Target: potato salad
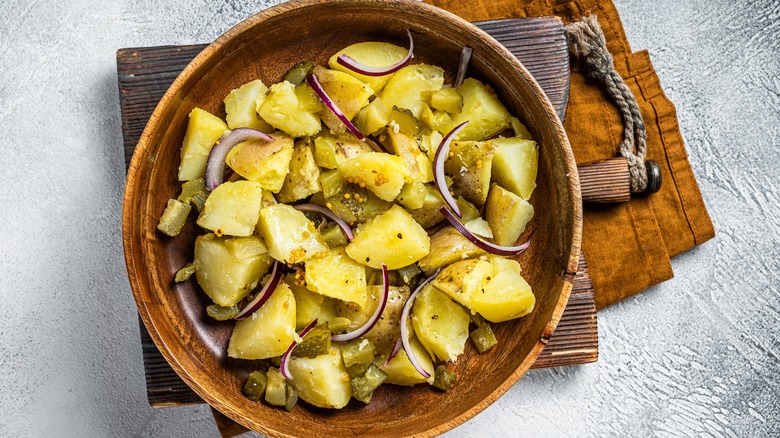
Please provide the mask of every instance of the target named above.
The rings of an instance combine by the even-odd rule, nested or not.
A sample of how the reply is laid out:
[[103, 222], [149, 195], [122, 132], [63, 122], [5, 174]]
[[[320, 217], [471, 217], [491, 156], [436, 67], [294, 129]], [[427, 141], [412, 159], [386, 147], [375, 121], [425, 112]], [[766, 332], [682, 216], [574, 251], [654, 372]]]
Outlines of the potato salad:
[[196, 106], [190, 112], [177, 176], [182, 183], [180, 196], [169, 200], [157, 229], [169, 237], [177, 236], [195, 208], [201, 233], [195, 240], [193, 261], [176, 272], [175, 282], [195, 281], [213, 303], [204, 310], [211, 318], [235, 324], [226, 351], [231, 358], [261, 361], [246, 378], [243, 392], [248, 398], [291, 410], [299, 399], [315, 407], [340, 409], [354, 399], [367, 404], [380, 385], [430, 385], [443, 391], [458, 389], [452, 364], [470, 347], [483, 354], [498, 344], [492, 326], [533, 312], [535, 297], [516, 259], [531, 243], [521, 238], [535, 211], [529, 201], [535, 186], [538, 150], [527, 128], [509, 112], [489, 85], [466, 75], [472, 50], [464, 47], [459, 69], [413, 62], [413, 36], [408, 30], [409, 48], [383, 42], [362, 42], [342, 49], [323, 66], [307, 61], [295, 65], [276, 83], [255, 79], [230, 92], [214, 114]]

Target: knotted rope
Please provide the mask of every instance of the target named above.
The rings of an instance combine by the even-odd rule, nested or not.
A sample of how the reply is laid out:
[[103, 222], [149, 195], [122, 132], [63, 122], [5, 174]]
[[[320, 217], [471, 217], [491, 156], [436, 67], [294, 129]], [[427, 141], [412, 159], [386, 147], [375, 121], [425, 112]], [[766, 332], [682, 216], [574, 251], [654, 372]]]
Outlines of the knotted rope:
[[645, 191], [647, 187], [647, 174], [645, 166], [645, 159], [647, 146], [646, 141], [647, 135], [643, 119], [636, 100], [634, 96], [619, 74], [614, 68], [613, 59], [607, 48], [604, 34], [595, 16], [589, 15], [584, 17], [579, 21], [567, 25], [565, 29], [570, 49], [575, 58], [579, 59], [586, 68], [588, 76], [602, 83], [619, 110], [624, 124], [623, 137], [619, 149], [620, 155], [627, 159], [629, 166], [631, 191], [636, 193]]

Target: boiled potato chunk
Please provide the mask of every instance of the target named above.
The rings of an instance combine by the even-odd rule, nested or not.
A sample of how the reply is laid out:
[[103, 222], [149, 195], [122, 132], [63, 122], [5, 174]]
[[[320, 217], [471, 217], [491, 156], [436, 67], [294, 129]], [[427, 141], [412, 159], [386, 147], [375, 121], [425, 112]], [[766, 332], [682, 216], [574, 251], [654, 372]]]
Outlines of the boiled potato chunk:
[[[388, 134], [391, 141], [392, 152], [401, 157], [408, 170], [410, 177], [414, 180], [419, 180], [421, 173], [419, 168], [417, 156], [420, 155], [424, 155], [418, 147], [415, 140], [401, 131], [397, 132], [388, 129]], [[428, 181], [420, 181], [424, 182]]]
[[511, 117], [511, 125], [514, 132], [516, 138], [531, 140], [533, 139], [532, 135], [528, 129], [519, 119], [515, 117]]
[[178, 174], [179, 181], [189, 181], [204, 177], [206, 166], [211, 149], [215, 143], [228, 128], [227, 124], [219, 118], [200, 108], [196, 107], [189, 113], [189, 119], [181, 151], [181, 161]]
[[404, 185], [397, 199], [401, 205], [410, 210], [418, 209], [424, 207], [425, 198], [427, 193], [425, 184], [418, 180]]
[[404, 67], [396, 72], [386, 84], [380, 96], [384, 103], [391, 107], [395, 106], [399, 108], [410, 110], [415, 119], [420, 117], [426, 93], [441, 89], [444, 81], [444, 72], [440, 67], [422, 64], [415, 64]]
[[538, 164], [538, 149], [535, 141], [518, 138], [497, 138], [491, 141], [495, 148], [495, 152], [492, 164], [492, 177], [499, 185], [525, 200], [529, 200], [536, 185], [536, 180]]
[[410, 327], [410, 345], [413, 353], [424, 370], [428, 372], [430, 377], [426, 378], [416, 370], [410, 361], [404, 349], [401, 349], [396, 356], [387, 363], [382, 369], [388, 376], [384, 383], [407, 386], [411, 386], [421, 383], [433, 383], [434, 377], [434, 367], [430, 356], [418, 339], [415, 337]]
[[409, 213], [400, 206], [395, 205], [386, 212], [359, 227], [354, 239], [346, 248], [346, 252], [357, 262], [379, 270], [384, 262], [390, 270], [398, 269], [416, 262], [429, 253], [430, 240], [424, 229], [413, 219]]
[[216, 304], [226, 307], [233, 306], [249, 294], [257, 285], [259, 281], [271, 265], [272, 260], [263, 241], [255, 236], [232, 238], [218, 237], [212, 233], [196, 237], [194, 253], [194, 263], [197, 281], [203, 290]]
[[361, 42], [347, 47], [336, 53], [329, 59], [328, 64], [332, 69], [342, 71], [369, 85], [376, 92], [380, 92], [392, 75], [376, 76], [368, 76], [362, 75], [338, 63], [338, 55], [345, 54], [363, 65], [374, 67], [381, 67], [390, 66], [399, 62], [406, 56], [408, 50], [404, 48], [388, 43], [382, 42]]
[[482, 206], [485, 202], [490, 187], [491, 169], [494, 152], [492, 141], [479, 142], [475, 141], [457, 141], [452, 143], [449, 154], [445, 161], [444, 168], [446, 174], [452, 177], [454, 192], [478, 206]]
[[314, 158], [317, 165], [327, 169], [335, 169], [343, 162], [360, 155], [374, 151], [366, 142], [362, 142], [358, 140], [351, 134], [331, 134], [324, 130], [320, 135], [314, 138]]
[[341, 352], [338, 347], [331, 347], [332, 354], [319, 355], [313, 358], [305, 357], [292, 358], [289, 364], [289, 368], [292, 378], [289, 382], [297, 392], [299, 397], [305, 401], [317, 407], [340, 409], [347, 405], [352, 395], [349, 377], [343, 364]]
[[486, 211], [485, 215], [488, 224], [493, 233], [494, 243], [505, 246], [514, 245], [519, 237], [524, 231], [534, 212], [533, 206], [523, 199], [498, 185], [494, 184], [491, 188], [486, 205]]
[[247, 236], [251, 235], [258, 221], [258, 217], [261, 207], [263, 186], [259, 183], [248, 181], [238, 181], [221, 183], [207, 198], [204, 209], [197, 221], [198, 225], [206, 229], [214, 231], [218, 236], [225, 234], [233, 236]]
[[319, 179], [320, 173], [320, 169], [315, 162], [313, 149], [311, 144], [311, 140], [307, 138], [295, 145], [293, 153], [290, 162], [290, 169], [285, 178], [284, 183], [279, 193], [279, 201], [287, 203], [303, 199], [321, 190]]
[[347, 255], [344, 247], [336, 247], [324, 255], [311, 258], [305, 263], [305, 277], [308, 288], [312, 291], [334, 298], [355, 303], [361, 307], [365, 306], [367, 301], [366, 278], [366, 270], [364, 266], [356, 262]]
[[268, 133], [273, 131], [272, 126], [259, 117], [256, 110], [256, 103], [258, 99], [264, 99], [266, 93], [268, 89], [261, 80], [254, 80], [236, 89], [232, 90], [224, 100], [227, 124], [230, 129], [234, 129], [243, 127], [255, 129]]
[[430, 275], [438, 269], [458, 261], [473, 258], [485, 254], [485, 251], [476, 246], [452, 226], [447, 226], [436, 232], [431, 237], [429, 254], [422, 258], [418, 264], [420, 268], [426, 275]]
[[387, 125], [390, 121], [391, 113], [393, 109], [385, 104], [379, 97], [377, 97], [357, 113], [354, 120], [355, 125], [359, 131], [367, 135], [375, 133]]
[[311, 99], [313, 92], [309, 86], [304, 83], [294, 86], [288, 82], [281, 82], [271, 86], [268, 94], [258, 110], [259, 115], [267, 122], [275, 128], [285, 132], [292, 137], [314, 136], [321, 128], [321, 122], [317, 113], [321, 111], [323, 107]]
[[418, 294], [413, 305], [412, 323], [416, 335], [428, 352], [439, 361], [455, 361], [459, 355], [463, 353], [469, 334], [468, 328], [470, 319], [468, 313], [459, 305], [453, 302], [449, 297], [428, 283]]
[[309, 290], [304, 286], [296, 285], [291, 275], [285, 280], [290, 288], [295, 298], [296, 304], [296, 331], [300, 330], [319, 317], [321, 307], [325, 299], [322, 295]]
[[[379, 320], [373, 328], [367, 333], [363, 337], [372, 343], [378, 352], [389, 352], [399, 337], [401, 317], [404, 305], [411, 293], [407, 286], [398, 287], [390, 286], [387, 304]], [[348, 331], [354, 330], [365, 324], [373, 314], [378, 306], [382, 290], [382, 285], [374, 285], [367, 288], [369, 298], [365, 306], [360, 307], [353, 303], [340, 302], [337, 307], [338, 315], [349, 319], [351, 323]]]
[[[328, 96], [340, 111], [350, 120], [368, 103], [368, 100], [374, 93], [371, 87], [353, 76], [338, 70], [331, 70], [323, 68], [319, 66], [315, 66], [312, 71]], [[327, 127], [337, 133], [342, 133], [346, 132], [346, 127], [336, 115], [329, 108], [324, 108], [320, 113], [320, 117]]]
[[[507, 267], [506, 265], [500, 266], [494, 264], [494, 270], [490, 280], [486, 282], [482, 290], [472, 295], [471, 304], [471, 310], [475, 311], [491, 322], [501, 322], [520, 317], [529, 313], [533, 310], [535, 303], [535, 297], [530, 286], [520, 274], [516, 268]], [[513, 259], [510, 263], [518, 264]]]
[[357, 183], [363, 183], [367, 188], [381, 199], [389, 202], [396, 198], [400, 192], [404, 182], [411, 182], [411, 176], [402, 158], [397, 156], [379, 152], [370, 152], [350, 159], [340, 164], [337, 168], [344, 178], [348, 179], [352, 178]]
[[470, 122], [455, 137], [459, 140], [467, 140], [482, 141], [490, 138], [510, 127], [511, 122], [509, 113], [490, 88], [473, 78], [466, 78], [458, 91], [463, 97], [463, 105], [461, 111], [453, 115], [450, 129], [466, 121]]
[[275, 139], [270, 143], [260, 139], [240, 143], [229, 152], [226, 158], [226, 163], [237, 173], [248, 180], [260, 183], [263, 188], [277, 194], [283, 186], [284, 180], [289, 171], [290, 164], [294, 150], [292, 138], [282, 133], [275, 133], [270, 136]]
[[417, 223], [424, 228], [429, 228], [439, 223], [444, 220], [444, 217], [439, 210], [444, 204], [444, 200], [436, 187], [431, 184], [425, 184], [425, 191], [426, 191], [422, 207], [409, 212]]
[[303, 262], [318, 254], [328, 251], [327, 247], [322, 240], [313, 223], [301, 212], [289, 205], [283, 204], [277, 204], [260, 210], [260, 218], [258, 222], [258, 230], [268, 246], [270, 255], [275, 259], [287, 263], [298, 263]]
[[488, 278], [493, 274], [494, 266], [484, 258], [465, 260], [453, 263], [442, 270], [439, 274], [431, 283], [434, 287], [444, 292], [457, 302], [462, 305], [472, 310], [472, 298], [476, 293], [480, 293], [485, 283], [489, 281]]
[[442, 88], [442, 89], [432, 92], [430, 98], [431, 107], [437, 110], [445, 111], [448, 113], [457, 113], [461, 111], [463, 103], [463, 99], [458, 90], [451, 88]]
[[280, 283], [265, 304], [250, 316], [237, 322], [233, 330], [228, 347], [228, 355], [234, 358], [254, 360], [272, 358], [284, 354], [294, 339], [296, 322], [296, 301], [289, 287], [284, 283]]

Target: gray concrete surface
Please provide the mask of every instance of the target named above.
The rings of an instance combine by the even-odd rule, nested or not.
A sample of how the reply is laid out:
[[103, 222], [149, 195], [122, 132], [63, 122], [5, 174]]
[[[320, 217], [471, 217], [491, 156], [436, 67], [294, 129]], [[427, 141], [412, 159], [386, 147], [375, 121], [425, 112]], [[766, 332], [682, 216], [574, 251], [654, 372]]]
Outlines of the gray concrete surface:
[[[716, 239], [674, 260], [675, 279], [599, 313], [601, 357], [597, 364], [530, 372], [497, 403], [447, 436], [776, 436], [780, 431], [780, 394], [778, 353], [780, 342], [778, 175], [776, 156], [780, 137], [780, 4], [776, 1], [616, 0], [634, 49], [649, 49], [667, 93], [676, 104], [692, 164], [719, 234]], [[32, 1], [0, 0], [0, 309], [0, 437], [215, 436], [216, 430], [205, 407], [152, 410], [146, 404], [136, 315], [123, 264], [119, 227], [124, 178], [114, 57], [119, 47], [206, 42], [272, 1], [175, 0], [90, 0]]]

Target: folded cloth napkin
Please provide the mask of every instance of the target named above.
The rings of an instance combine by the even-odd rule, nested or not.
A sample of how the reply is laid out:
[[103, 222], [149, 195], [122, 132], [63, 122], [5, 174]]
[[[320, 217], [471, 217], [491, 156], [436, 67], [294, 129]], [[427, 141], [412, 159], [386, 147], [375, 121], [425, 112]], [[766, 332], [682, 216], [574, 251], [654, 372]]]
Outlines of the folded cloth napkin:
[[[588, 261], [597, 307], [602, 308], [642, 291], [648, 287], [670, 279], [673, 275], [670, 258], [714, 237], [714, 230], [689, 162], [680, 132], [675, 107], [664, 94], [647, 51], [631, 52], [618, 12], [611, 1], [585, 0], [425, 0], [471, 21], [553, 15], [560, 17], [567, 23], [578, 19], [587, 14], [595, 14], [602, 28], [616, 68], [637, 99], [647, 130], [647, 158], [659, 162], [664, 181], [659, 192], [647, 197], [637, 197], [626, 203], [611, 205], [584, 205], [582, 249]], [[623, 128], [620, 114], [599, 85], [588, 77], [572, 62], [570, 96], [564, 125], [578, 165], [599, 161], [617, 156]]]

